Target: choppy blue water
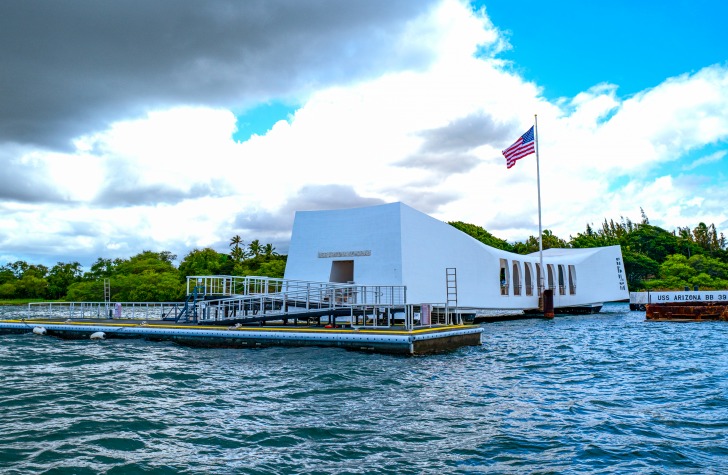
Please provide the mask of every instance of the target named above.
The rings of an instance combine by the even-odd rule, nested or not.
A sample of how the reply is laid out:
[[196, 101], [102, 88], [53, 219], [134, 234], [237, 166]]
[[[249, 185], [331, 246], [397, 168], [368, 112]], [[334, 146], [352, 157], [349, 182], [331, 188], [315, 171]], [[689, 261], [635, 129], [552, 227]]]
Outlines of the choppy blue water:
[[727, 473], [728, 465], [728, 323], [645, 323], [644, 312], [629, 312], [627, 304], [611, 304], [594, 316], [560, 316], [552, 321], [534, 319], [484, 324], [483, 346], [466, 348], [442, 355], [407, 358], [320, 348], [197, 349], [138, 340], [67, 341], [30, 334], [0, 336], [0, 472], [4, 474], [240, 473], [251, 474], [597, 473]]

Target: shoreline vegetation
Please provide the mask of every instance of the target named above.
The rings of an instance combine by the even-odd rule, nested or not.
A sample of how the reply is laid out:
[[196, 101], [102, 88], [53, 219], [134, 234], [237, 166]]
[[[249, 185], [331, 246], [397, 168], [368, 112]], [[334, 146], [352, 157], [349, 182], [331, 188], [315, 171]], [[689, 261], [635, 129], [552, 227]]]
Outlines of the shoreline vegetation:
[[[175, 267], [177, 256], [167, 251], [157, 252], [146, 250], [127, 259], [99, 257], [86, 272], [78, 262], [59, 262], [51, 268], [19, 261], [0, 266], [0, 305], [23, 305], [35, 301], [104, 301], [104, 280], [109, 279], [112, 301], [181, 301], [185, 297], [187, 275], [218, 275], [283, 277], [287, 256], [278, 254], [272, 244], [263, 244], [257, 239], [246, 244], [238, 234], [230, 238], [228, 254], [208, 248], [191, 250]], [[699, 223], [695, 228], [683, 227], [671, 232], [651, 224], [642, 210], [642, 220], [639, 224], [623, 218], [618, 222], [605, 219], [599, 228], [587, 223], [586, 229], [567, 240], [560, 238], [547, 229], [543, 231], [543, 248], [585, 248], [621, 245], [629, 291], [681, 290], [685, 289], [718, 290], [728, 289], [728, 252], [723, 234], [718, 235], [714, 224]], [[519, 254], [538, 253], [538, 236], [531, 236], [523, 242], [510, 243], [493, 235], [482, 227], [458, 221], [448, 223], [488, 246]]]
[[157, 252], [146, 250], [127, 259], [117, 258], [98, 258], [85, 272], [79, 262], [59, 262], [51, 268], [19, 261], [0, 266], [0, 302], [7, 302], [11, 305], [26, 304], [30, 301], [104, 301], [104, 281], [108, 279], [111, 293], [110, 301], [143, 302], [180, 301], [185, 299], [187, 275], [218, 275], [283, 277], [287, 256], [278, 254], [272, 244], [261, 244], [258, 239], [245, 244], [239, 235], [230, 239], [230, 253], [221, 253], [209, 248], [191, 250], [175, 267], [177, 256], [167, 251]]
[[23, 306], [29, 303], [42, 302], [49, 302], [49, 300], [41, 299], [0, 299], [0, 306]]

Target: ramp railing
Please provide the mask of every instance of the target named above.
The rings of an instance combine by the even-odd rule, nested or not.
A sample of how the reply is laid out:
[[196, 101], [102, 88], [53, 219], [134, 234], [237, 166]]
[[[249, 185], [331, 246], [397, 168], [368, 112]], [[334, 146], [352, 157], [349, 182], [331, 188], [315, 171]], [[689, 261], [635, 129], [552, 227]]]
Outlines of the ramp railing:
[[[406, 300], [406, 288], [402, 286], [370, 286], [298, 281], [264, 281], [249, 279], [247, 289], [263, 289], [263, 292], [209, 300], [199, 303], [202, 308], [198, 313], [200, 322], [229, 321], [251, 319], [258, 320], [269, 319], [273, 317], [302, 318], [330, 315], [334, 317], [351, 316], [364, 313], [369, 307], [387, 309], [399, 308], [403, 311]], [[267, 292], [268, 289], [284, 289], [277, 292]]]
[[28, 304], [28, 313], [31, 318], [77, 318], [118, 319], [149, 320], [161, 320], [171, 315], [176, 316], [181, 312], [185, 304], [184, 302], [117, 302], [110, 305], [104, 301], [95, 302], [32, 302]]
[[218, 275], [220, 276], [187, 276], [187, 295], [190, 295], [197, 287], [199, 295], [204, 296], [209, 295], [230, 296], [234, 295], [245, 294], [245, 289], [246, 277], [234, 276]]
[[254, 276], [187, 276], [187, 295], [191, 294], [196, 286], [200, 296], [237, 297], [262, 294], [277, 294], [285, 292], [306, 292], [312, 300], [336, 299], [340, 301], [363, 304], [380, 304], [402, 305], [406, 302], [405, 286], [381, 285], [363, 285], [327, 282], [306, 281]]
[[43, 317], [83, 318], [112, 318], [180, 321], [184, 317], [187, 322], [228, 324], [272, 320], [305, 319], [329, 317], [335, 323], [341, 320], [355, 328], [373, 328], [402, 326], [407, 330], [436, 325], [460, 323], [457, 312], [446, 303], [407, 304], [406, 286], [390, 285], [368, 285], [305, 281], [253, 276], [190, 276], [187, 280], [188, 297], [185, 302], [120, 302], [113, 304], [113, 313], [105, 302], [42, 302], [29, 304], [29, 313]]

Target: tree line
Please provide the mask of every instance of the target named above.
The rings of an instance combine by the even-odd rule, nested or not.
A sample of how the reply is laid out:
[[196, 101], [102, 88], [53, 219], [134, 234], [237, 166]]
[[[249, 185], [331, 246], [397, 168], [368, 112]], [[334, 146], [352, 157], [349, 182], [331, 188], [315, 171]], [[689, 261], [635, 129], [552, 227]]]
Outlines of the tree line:
[[180, 262], [178, 268], [174, 264], [177, 256], [167, 251], [157, 252], [146, 250], [127, 259], [98, 258], [85, 273], [79, 262], [59, 262], [51, 268], [41, 265], [29, 264], [24, 261], [17, 261], [0, 267], [0, 299], [28, 299], [82, 301], [104, 301], [104, 280], [109, 279], [110, 297], [111, 301], [179, 301], [185, 297], [187, 276], [200, 275], [218, 275], [283, 277], [287, 256], [278, 254], [272, 244], [262, 244], [258, 239], [245, 244], [240, 236], [236, 235], [230, 241], [230, 253], [221, 253], [209, 248], [191, 250]]
[[[679, 227], [672, 232], [651, 224], [642, 209], [642, 218], [639, 224], [623, 217], [618, 221], [605, 219], [599, 228], [587, 223], [585, 230], [566, 240], [556, 236], [549, 230], [543, 230], [543, 249], [556, 248], [587, 248], [617, 245], [621, 247], [629, 289], [633, 291], [646, 290], [682, 290], [687, 287], [692, 289], [696, 287], [707, 290], [728, 289], [728, 252], [726, 248], [726, 239], [722, 233], [718, 234], [714, 224], [707, 225], [701, 221], [695, 228]], [[489, 246], [520, 254], [530, 254], [539, 250], [538, 236], [531, 236], [524, 242], [509, 243], [496, 237], [481, 227], [463, 222], [448, 223]]]

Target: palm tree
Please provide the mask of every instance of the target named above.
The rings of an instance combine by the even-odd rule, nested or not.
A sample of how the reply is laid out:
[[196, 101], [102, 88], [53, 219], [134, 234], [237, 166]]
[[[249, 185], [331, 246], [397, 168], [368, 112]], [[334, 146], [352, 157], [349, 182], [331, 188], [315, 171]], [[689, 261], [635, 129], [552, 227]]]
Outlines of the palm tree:
[[261, 253], [262, 248], [259, 240], [257, 239], [252, 241], [251, 242], [248, 247], [250, 252], [254, 257], [258, 257]]
[[263, 248], [263, 253], [265, 257], [269, 258], [275, 256], [279, 255], [278, 254], [272, 244], [268, 243]]
[[241, 245], [244, 245], [242, 239], [239, 235], [234, 235], [230, 241], [230, 245], [232, 248], [230, 255], [234, 261], [238, 263], [245, 259], [246, 254]]
[[243, 249], [239, 247], [234, 247], [230, 254], [234, 262], [239, 263], [244, 260], [247, 256]]

